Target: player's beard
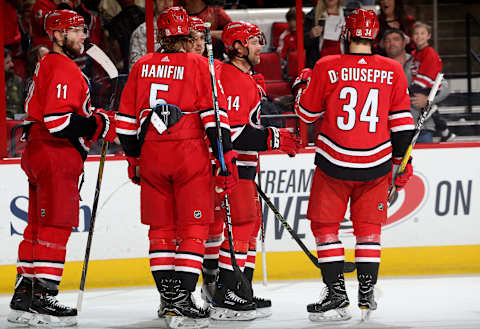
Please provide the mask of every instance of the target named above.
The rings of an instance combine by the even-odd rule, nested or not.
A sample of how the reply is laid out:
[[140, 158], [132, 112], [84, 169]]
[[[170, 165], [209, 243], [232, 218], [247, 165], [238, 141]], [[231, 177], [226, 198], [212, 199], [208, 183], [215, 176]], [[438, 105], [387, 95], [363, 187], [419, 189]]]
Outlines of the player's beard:
[[84, 51], [84, 43], [80, 41], [74, 41], [70, 39], [67, 38], [66, 41], [66, 47], [70, 53], [76, 57], [81, 55]]

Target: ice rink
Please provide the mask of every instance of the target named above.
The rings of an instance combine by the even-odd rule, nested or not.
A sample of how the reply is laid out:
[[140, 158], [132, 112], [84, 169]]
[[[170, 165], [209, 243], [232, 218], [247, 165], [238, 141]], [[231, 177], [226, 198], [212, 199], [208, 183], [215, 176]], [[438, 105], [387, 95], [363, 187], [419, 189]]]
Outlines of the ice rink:
[[[257, 296], [272, 298], [273, 312], [272, 317], [246, 322], [210, 322], [210, 328], [226, 328], [230, 329], [241, 328], [360, 328], [458, 328], [467, 329], [480, 328], [480, 276], [440, 276], [442, 277], [380, 278], [378, 285], [378, 309], [373, 313], [369, 322], [360, 323], [360, 311], [356, 305], [357, 282], [347, 278], [347, 289], [351, 303], [350, 310], [353, 318], [347, 322], [328, 324], [309, 322], [305, 306], [318, 298], [322, 286], [320, 280], [310, 281], [294, 281], [270, 282], [267, 287], [257, 283], [253, 286]], [[167, 328], [162, 320], [156, 319], [156, 311], [159, 301], [159, 296], [154, 287], [142, 288], [104, 289], [86, 291], [83, 304], [83, 310], [79, 316], [79, 328]], [[0, 295], [0, 328], [8, 328], [6, 317], [9, 310], [10, 295]], [[60, 293], [59, 301], [75, 306], [77, 294], [74, 290]]]

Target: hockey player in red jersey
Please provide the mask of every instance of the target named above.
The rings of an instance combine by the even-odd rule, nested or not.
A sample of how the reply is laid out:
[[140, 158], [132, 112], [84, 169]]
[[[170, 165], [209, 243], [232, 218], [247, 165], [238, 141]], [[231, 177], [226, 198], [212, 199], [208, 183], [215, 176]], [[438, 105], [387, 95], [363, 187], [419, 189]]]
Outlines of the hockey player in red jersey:
[[[207, 239], [205, 243], [205, 252], [202, 267], [202, 281], [201, 295], [203, 300], [208, 303], [211, 303], [216, 285], [216, 279], [218, 275], [218, 262], [220, 246], [223, 240], [224, 217], [220, 216], [214, 216], [214, 220], [209, 226]], [[189, 50], [203, 56], [205, 50], [205, 30], [204, 22], [199, 18], [195, 16], [189, 16], [190, 26], [190, 34], [193, 39], [193, 47]], [[225, 197], [215, 194], [214, 212], [218, 212], [221, 208], [221, 200]], [[214, 60], [214, 65], [216, 69], [220, 68], [223, 63], [215, 59]], [[211, 151], [212, 151], [210, 147], [209, 149], [213, 167], [215, 167], [215, 159]]]
[[65, 261], [66, 246], [73, 227], [77, 227], [79, 219], [79, 197], [78, 184], [90, 143], [102, 138], [111, 142], [115, 137], [115, 124], [103, 110], [91, 108], [90, 96], [87, 79], [72, 59], [80, 55], [83, 51], [86, 35], [84, 18], [71, 10], [55, 10], [46, 17], [45, 27], [53, 44], [53, 51], [45, 55], [37, 65], [25, 105], [27, 114], [28, 130], [27, 145], [22, 157], [21, 165], [28, 178], [29, 186], [29, 200], [28, 221], [18, 253], [17, 278], [14, 295], [10, 305], [11, 311], [7, 321], [33, 325], [39, 324], [49, 326], [75, 325], [77, 310], [60, 304], [56, 299]]
[[[347, 310], [349, 302], [345, 287], [343, 272], [344, 258], [344, 248], [338, 237], [339, 226], [344, 217], [349, 200], [352, 224], [356, 238], [355, 257], [359, 284], [358, 303], [364, 320], [376, 306], [373, 293], [379, 269], [381, 247], [380, 243], [381, 225], [387, 218], [387, 190], [391, 181], [392, 163], [399, 164], [413, 135], [414, 124], [410, 109], [406, 78], [401, 66], [393, 60], [372, 54], [371, 45], [379, 30], [378, 20], [374, 12], [369, 10], [356, 9], [346, 18], [345, 37], [349, 44], [349, 54], [328, 56], [321, 59], [316, 63], [310, 80], [306, 71], [295, 87], [300, 90], [297, 99], [296, 113], [304, 122], [311, 123], [323, 116], [322, 126], [316, 142], [315, 172], [312, 184], [307, 214], [316, 243], [323, 280], [326, 286], [319, 302], [308, 304], [307, 309], [311, 321], [344, 320], [351, 318]], [[412, 174], [411, 161], [403, 174], [397, 177], [395, 183], [399, 189], [404, 186]]]
[[147, 54], [134, 64], [123, 92], [117, 118], [118, 122], [117, 131], [129, 162], [129, 175], [141, 186], [141, 222], [149, 227], [150, 253], [150, 268], [161, 297], [159, 316], [164, 315], [171, 326], [187, 326], [202, 327], [208, 324], [208, 310], [197, 307], [192, 298], [201, 269], [209, 225], [213, 221], [214, 185], [228, 192], [236, 185], [238, 178], [235, 162], [236, 156], [230, 140], [230, 129], [224, 95], [219, 93], [220, 125], [223, 130], [223, 147], [226, 166], [230, 175], [213, 177], [207, 145], [204, 139], [206, 134], [213, 148], [213, 153], [217, 157], [217, 137], [208, 64], [206, 58], [187, 50], [192, 48], [193, 41], [189, 34], [189, 22], [187, 12], [181, 7], [170, 7], [161, 12], [158, 19], [162, 47], [159, 52]]
[[189, 18], [190, 26], [190, 32], [191, 36], [193, 39], [193, 46], [191, 50], [192, 51], [200, 55], [203, 55], [205, 50], [205, 28], [203, 20], [198, 17], [194, 16], [190, 16]]
[[[220, 73], [221, 84], [226, 97], [229, 120], [232, 128], [232, 137], [233, 147], [238, 153], [238, 172], [240, 180], [238, 185], [230, 195], [232, 227], [234, 252], [239, 266], [243, 271], [248, 280], [252, 280], [255, 261], [256, 241], [261, 221], [261, 211], [256, 190], [255, 179], [258, 160], [258, 151], [277, 149], [293, 155], [296, 153], [298, 144], [296, 139], [288, 130], [271, 127], [264, 128], [260, 124], [260, 96], [257, 84], [252, 75], [253, 65], [258, 64], [260, 60], [259, 56], [264, 42], [264, 37], [256, 25], [243, 22], [233, 22], [224, 27], [222, 36], [230, 61], [223, 64]], [[249, 300], [238, 287], [231, 263], [227, 231], [225, 237], [220, 249], [219, 264], [220, 271], [216, 290], [213, 298], [211, 317], [218, 320], [247, 320], [270, 313], [271, 302], [257, 297]], [[222, 212], [215, 215], [221, 214], [223, 220], [226, 215]]]

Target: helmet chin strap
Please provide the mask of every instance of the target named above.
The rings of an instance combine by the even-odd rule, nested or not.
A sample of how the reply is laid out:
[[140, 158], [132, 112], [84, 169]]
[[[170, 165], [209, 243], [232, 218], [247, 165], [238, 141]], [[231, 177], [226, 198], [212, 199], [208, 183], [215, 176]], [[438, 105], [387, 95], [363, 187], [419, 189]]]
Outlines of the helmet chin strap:
[[236, 57], [244, 59], [250, 67], [250, 70], [253, 70], [254, 65], [252, 63], [249, 58], [249, 49], [248, 47], [244, 47], [247, 49], [247, 54], [242, 56], [238, 55], [235, 55]]

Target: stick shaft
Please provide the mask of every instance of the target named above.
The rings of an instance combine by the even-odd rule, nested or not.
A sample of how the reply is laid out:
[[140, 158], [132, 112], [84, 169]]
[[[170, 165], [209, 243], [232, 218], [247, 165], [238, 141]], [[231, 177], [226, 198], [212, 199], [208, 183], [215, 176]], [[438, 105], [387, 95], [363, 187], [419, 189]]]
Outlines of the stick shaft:
[[418, 119], [415, 129], [415, 132], [409, 145], [403, 157], [400, 165], [395, 168], [392, 177], [392, 181], [388, 193], [388, 202], [391, 203], [396, 190], [395, 182], [395, 178], [404, 171], [407, 164], [409, 160], [414, 147], [419, 136], [424, 126], [426, 120], [430, 117], [433, 110], [433, 101], [442, 81], [443, 77], [443, 73], [439, 72], [437, 75], [433, 86], [430, 91], [427, 101], [427, 105]]
[[77, 299], [77, 310], [81, 311], [82, 304], [83, 298], [83, 293], [85, 289], [85, 285], [90, 253], [92, 243], [96, 217], [98, 206], [104, 166], [107, 148], [109, 143], [104, 140], [102, 143], [101, 155], [100, 159], [94, 198], [92, 209], [92, 213], [89, 230], [85, 255], [82, 270], [82, 275], [79, 288], [80, 292]]
[[[217, 136], [218, 156], [223, 174], [227, 172], [223, 150], [223, 139], [222, 130], [220, 124], [220, 114], [218, 102], [218, 97], [214, 65], [212, 41], [210, 27], [210, 23], [205, 23], [205, 29], [206, 45], [212, 91], [212, 98], [216, 124]], [[235, 256], [235, 251], [233, 241], [231, 211], [228, 194], [225, 194], [224, 199], [224, 205], [226, 213], [226, 217], [227, 233], [230, 252], [231, 261], [235, 276], [240, 283], [241, 281], [248, 294], [251, 295], [251, 285], [245, 277], [239, 266]]]

